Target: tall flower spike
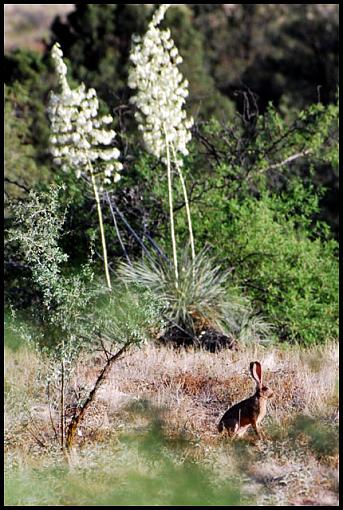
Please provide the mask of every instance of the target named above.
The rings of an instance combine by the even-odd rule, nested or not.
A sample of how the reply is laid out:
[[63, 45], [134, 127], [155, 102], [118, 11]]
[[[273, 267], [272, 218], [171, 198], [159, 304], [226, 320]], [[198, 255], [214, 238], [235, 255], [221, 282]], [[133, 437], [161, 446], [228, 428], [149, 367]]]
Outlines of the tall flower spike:
[[173, 210], [171, 161], [171, 151], [181, 182], [184, 195], [190, 235], [190, 239], [193, 261], [195, 257], [195, 253], [189, 204], [184, 180], [181, 169], [182, 163], [182, 155], [188, 155], [187, 143], [192, 139], [190, 129], [193, 124], [193, 118], [188, 118], [183, 106], [188, 95], [188, 81], [184, 79], [177, 66], [183, 61], [174, 44], [169, 30], [160, 30], [158, 26], [170, 4], [162, 4], [155, 13], [143, 38], [137, 36], [133, 36], [133, 45], [130, 56], [133, 65], [130, 71], [128, 84], [130, 88], [137, 89], [137, 94], [130, 100], [137, 106], [136, 116], [147, 150], [165, 163], [167, 168], [171, 235], [176, 287], [178, 287], [178, 269], [174, 223]]
[[183, 106], [188, 95], [188, 81], [184, 79], [177, 66], [183, 61], [172, 39], [169, 29], [161, 30], [158, 26], [170, 4], [162, 4], [155, 13], [143, 38], [133, 36], [133, 45], [130, 57], [132, 65], [129, 75], [128, 86], [133, 89], [138, 89], [136, 94], [130, 101], [135, 104], [138, 110], [135, 115], [142, 133], [147, 150], [166, 163], [165, 155], [167, 142], [173, 146], [177, 155], [177, 164], [182, 165], [180, 154], [188, 155], [187, 144], [191, 138], [190, 128], [193, 124], [193, 119], [187, 117]]
[[99, 106], [96, 91], [92, 88], [87, 90], [84, 84], [72, 90], [69, 85], [66, 77], [67, 73], [67, 67], [63, 60], [63, 53], [58, 42], [52, 48], [51, 54], [59, 81], [61, 89], [60, 93], [51, 92], [49, 101], [48, 112], [51, 124], [51, 153], [54, 158], [54, 162], [59, 165], [65, 170], [74, 169], [77, 177], [84, 175], [90, 178], [90, 164], [96, 168], [95, 177], [100, 188], [105, 184], [119, 181], [122, 165], [118, 160], [120, 153], [118, 149], [113, 146], [113, 141], [116, 135], [115, 131], [107, 127], [113, 120], [112, 116], [108, 115], [100, 117], [98, 112]]
[[50, 138], [51, 146], [51, 151], [55, 164], [61, 165], [62, 169], [66, 171], [73, 168], [78, 178], [82, 175], [89, 179], [92, 186], [97, 207], [103, 254], [105, 274], [108, 288], [112, 290], [108, 264], [106, 243], [99, 192], [103, 190], [103, 185], [120, 180], [120, 172], [122, 165], [118, 160], [120, 153], [118, 149], [112, 146], [116, 133], [107, 127], [113, 120], [112, 116], [108, 115], [100, 117], [98, 112], [99, 104], [96, 92], [93, 88], [87, 90], [83, 83], [77, 88], [73, 90], [70, 88], [66, 77], [67, 73], [67, 67], [63, 60], [63, 52], [57, 42], [52, 49], [51, 54], [59, 80], [61, 91], [57, 93], [51, 92], [48, 109], [52, 134]]

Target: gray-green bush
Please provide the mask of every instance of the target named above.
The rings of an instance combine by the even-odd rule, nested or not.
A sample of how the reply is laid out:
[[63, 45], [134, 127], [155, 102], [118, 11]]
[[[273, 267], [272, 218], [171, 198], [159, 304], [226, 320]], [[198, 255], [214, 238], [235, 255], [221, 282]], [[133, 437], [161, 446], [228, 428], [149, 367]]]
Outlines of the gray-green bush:
[[[25, 323], [17, 332], [33, 342], [45, 358], [50, 370], [46, 383], [56, 391], [54, 405], [60, 414], [59, 433], [62, 448], [71, 448], [75, 434], [86, 410], [95, 397], [98, 388], [106, 377], [114, 362], [131, 346], [139, 344], [149, 336], [152, 326], [159, 327], [160, 307], [148, 293], [131, 293], [127, 290], [118, 288], [112, 293], [95, 281], [90, 261], [77, 275], [66, 274], [63, 265], [68, 258], [59, 245], [64, 219], [64, 213], [60, 211], [59, 196], [61, 189], [54, 187], [47, 192], [38, 193], [31, 192], [29, 201], [13, 206], [14, 227], [8, 232], [8, 242], [17, 243], [31, 272], [32, 283], [36, 288], [39, 299], [31, 307], [31, 323]], [[102, 350], [105, 356], [104, 365], [88, 394], [82, 396], [82, 402], [78, 402], [78, 408], [68, 425], [65, 415], [67, 389], [80, 351], [92, 352], [96, 350]]]

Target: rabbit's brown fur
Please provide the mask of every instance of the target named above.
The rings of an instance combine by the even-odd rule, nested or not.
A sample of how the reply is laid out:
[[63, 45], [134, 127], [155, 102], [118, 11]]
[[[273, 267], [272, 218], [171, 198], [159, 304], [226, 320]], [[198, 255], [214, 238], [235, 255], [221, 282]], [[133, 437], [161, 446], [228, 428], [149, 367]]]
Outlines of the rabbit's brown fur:
[[259, 425], [266, 413], [266, 407], [267, 399], [272, 397], [273, 393], [271, 389], [262, 385], [262, 368], [260, 362], [251, 362], [250, 367], [251, 376], [255, 380], [257, 387], [254, 395], [236, 404], [227, 410], [221, 419], [218, 425], [218, 431], [222, 433], [224, 426], [230, 436], [242, 436], [246, 431], [250, 425], [253, 427], [258, 437], [261, 438], [261, 432], [259, 428]]

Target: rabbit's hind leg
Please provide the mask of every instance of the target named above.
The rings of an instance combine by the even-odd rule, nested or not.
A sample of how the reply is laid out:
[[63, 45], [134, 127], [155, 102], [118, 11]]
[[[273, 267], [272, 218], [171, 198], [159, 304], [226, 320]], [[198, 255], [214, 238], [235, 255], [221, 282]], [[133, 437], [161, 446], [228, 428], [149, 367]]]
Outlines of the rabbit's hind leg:
[[239, 427], [238, 428], [238, 423], [232, 420], [221, 421], [221, 428], [217, 430], [221, 431], [223, 430], [226, 436], [231, 437], [235, 437], [236, 434]]

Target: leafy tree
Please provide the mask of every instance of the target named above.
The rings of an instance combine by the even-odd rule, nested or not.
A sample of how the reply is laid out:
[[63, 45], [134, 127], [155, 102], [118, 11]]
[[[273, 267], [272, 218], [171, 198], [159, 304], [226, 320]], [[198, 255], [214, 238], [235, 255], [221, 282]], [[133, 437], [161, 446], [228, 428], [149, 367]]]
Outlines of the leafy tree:
[[17, 49], [9, 54], [5, 54], [4, 79], [5, 83], [12, 84], [16, 81], [21, 82], [26, 82], [37, 79], [37, 75], [45, 73], [46, 68], [42, 56], [38, 53], [34, 51], [25, 49]]
[[131, 37], [133, 33], [142, 33], [145, 29], [147, 24], [148, 10], [141, 6], [128, 4], [76, 4], [75, 10], [68, 15], [66, 22], [62, 22], [60, 18], [56, 18], [51, 27], [53, 43], [58, 40], [73, 69], [73, 75], [78, 81], [82, 81], [87, 85], [95, 88], [104, 101], [113, 105], [117, 102], [117, 95], [121, 95], [126, 90], [128, 57], [131, 43]]
[[[28, 91], [17, 82], [13, 87], [5, 85], [4, 96], [5, 100], [4, 121], [4, 151], [5, 173], [5, 200], [19, 198], [25, 196], [29, 189], [48, 178], [48, 169], [43, 166], [39, 166], [36, 147], [32, 143], [31, 131], [32, 127], [32, 118], [30, 117], [29, 100]], [[6, 215], [9, 212], [6, 207]]]
[[25, 120], [29, 127], [30, 141], [34, 148], [35, 157], [36, 163], [40, 166], [50, 167], [50, 161], [47, 149], [48, 145], [49, 128], [45, 110], [45, 106], [49, 92], [55, 79], [49, 69], [48, 60], [45, 56], [29, 50], [17, 50], [9, 55], [5, 55], [5, 82], [12, 95], [21, 105], [22, 119], [25, 113]]

